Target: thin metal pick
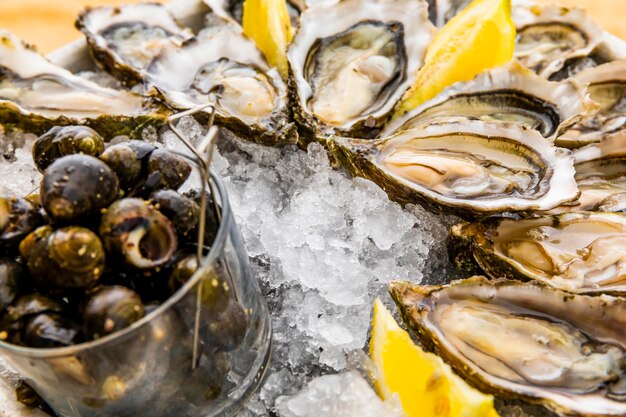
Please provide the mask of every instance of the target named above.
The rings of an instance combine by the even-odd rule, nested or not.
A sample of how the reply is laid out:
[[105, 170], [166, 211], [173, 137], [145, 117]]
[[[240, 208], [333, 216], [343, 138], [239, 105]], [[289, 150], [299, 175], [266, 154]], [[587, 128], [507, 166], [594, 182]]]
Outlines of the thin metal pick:
[[[209, 103], [175, 114], [168, 118], [168, 126], [194, 156], [194, 162], [197, 166], [200, 173], [202, 186], [200, 206], [199, 227], [197, 239], [197, 261], [198, 269], [202, 269], [202, 262], [206, 222], [207, 194], [207, 186], [212, 197], [215, 213], [218, 220], [221, 221], [221, 210], [217, 202], [217, 194], [213, 183], [210, 176], [210, 167], [212, 160], [214, 146], [220, 129], [214, 125], [215, 108], [213, 103]], [[182, 117], [194, 115], [202, 111], [206, 111], [209, 115], [208, 126], [209, 128], [207, 133], [196, 148], [174, 124], [174, 122], [180, 120]], [[202, 295], [203, 285], [198, 285], [196, 296], [192, 357], [192, 362], [191, 366], [192, 370], [197, 369], [199, 358], [199, 337], [202, 303]], [[189, 157], [186, 154], [181, 156]]]

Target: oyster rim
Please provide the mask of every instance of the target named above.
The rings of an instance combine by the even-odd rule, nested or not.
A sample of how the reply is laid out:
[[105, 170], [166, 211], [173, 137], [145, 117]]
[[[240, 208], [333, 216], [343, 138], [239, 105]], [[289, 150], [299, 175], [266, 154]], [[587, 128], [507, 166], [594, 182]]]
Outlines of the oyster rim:
[[[503, 212], [519, 212], [547, 210], [567, 202], [577, 199], [580, 193], [574, 178], [573, 155], [571, 151], [557, 147], [550, 141], [537, 132], [515, 124], [499, 123], [489, 123], [456, 118], [452, 118], [438, 123], [422, 126], [399, 132], [387, 138], [368, 140], [331, 136], [328, 140], [329, 147], [336, 157], [341, 151], [346, 154], [343, 161], [354, 174], [372, 180], [389, 193], [394, 191], [387, 185], [397, 183], [405, 190], [413, 190], [397, 200], [402, 203], [424, 203], [430, 207], [433, 201], [442, 209], [462, 215], [492, 214]], [[468, 134], [488, 139], [500, 138], [516, 143], [533, 150], [546, 165], [549, 183], [545, 194], [535, 198], [501, 198], [479, 200], [470, 198], [462, 199], [446, 197], [385, 170], [377, 160], [381, 150], [388, 142], [404, 136], [411, 135], [411, 139], [429, 138], [435, 136], [460, 135]], [[364, 167], [361, 162], [349, 161], [354, 158], [365, 159], [370, 167]], [[372, 174], [368, 173], [367, 169], [376, 171]]]
[[[220, 125], [238, 134], [250, 137], [252, 141], [267, 145], [291, 144], [298, 137], [290, 113], [287, 86], [276, 68], [270, 66], [256, 46], [244, 33], [240, 25], [233, 21], [210, 13], [209, 25], [205, 31], [185, 41], [178, 47], [166, 47], [154, 58], [145, 71], [146, 95], [162, 99], [171, 107], [178, 110], [187, 110], [200, 105], [188, 92], [193, 86], [197, 72], [203, 67], [225, 58], [240, 65], [249, 66], [265, 75], [273, 87], [274, 107], [269, 115], [257, 118], [253, 121], [244, 121], [222, 109], [219, 103], [215, 107], [215, 114]], [[182, 82], [180, 76], [176, 84], [161, 65], [163, 60], [170, 60], [167, 65], [181, 67], [180, 56], [186, 56], [182, 64], [186, 63], [195, 70], [187, 72]], [[210, 51], [195, 59], [185, 48], [197, 48], [202, 51]], [[233, 48], [234, 38], [239, 42], [239, 48]], [[223, 43], [219, 38], [224, 38]], [[200, 113], [206, 114], [204, 110]]]
[[575, 165], [616, 156], [626, 156], [626, 129], [605, 135], [607, 136], [600, 142], [590, 144], [574, 150], [573, 153], [575, 160]]
[[87, 7], [79, 13], [75, 23], [76, 27], [84, 34], [95, 62], [99, 65], [104, 65], [113, 69], [120, 66], [123, 71], [131, 73], [137, 82], [142, 80], [141, 75], [146, 68], [137, 68], [125, 60], [116, 49], [110, 48], [108, 43], [101, 33], [111, 27], [126, 23], [145, 23], [151, 27], [161, 27], [169, 33], [168, 39], [172, 41], [176, 40], [180, 43], [193, 37], [193, 32], [187, 27], [179, 23], [166, 7], [158, 3], [147, 2], [134, 4], [124, 4], [116, 6], [107, 6]]
[[[358, 123], [370, 118], [380, 119], [386, 117], [414, 81], [417, 71], [422, 65], [426, 50], [436, 30], [428, 18], [428, 4], [423, 0], [418, 3], [414, 0], [343, 0], [335, 2], [325, 2], [305, 9], [300, 16], [300, 23], [287, 50], [287, 55], [293, 87], [300, 110], [314, 118], [316, 125], [321, 126], [330, 134], [339, 131], [346, 131], [355, 127]], [[323, 39], [348, 30], [360, 22], [366, 20], [383, 22], [398, 21], [403, 25], [405, 48], [407, 57], [406, 78], [398, 87], [397, 91], [390, 96], [386, 104], [379, 109], [369, 114], [363, 114], [351, 121], [340, 126], [326, 125], [313, 114], [308, 103], [313, 94], [311, 86], [304, 77], [304, 70], [311, 47], [319, 39]], [[391, 7], [410, 3], [410, 13], [401, 10], [390, 13]], [[409, 36], [408, 28], [414, 28], [411, 33], [418, 36]], [[315, 22], [323, 22], [322, 30]], [[309, 30], [309, 25], [317, 30]], [[329, 23], [338, 23], [334, 27]]]
[[[616, 285], [596, 288], [582, 286], [578, 288], [571, 286], [567, 288], [552, 280], [553, 275], [533, 271], [515, 259], [496, 250], [494, 241], [492, 237], [502, 222], [513, 220], [509, 218], [495, 216], [486, 220], [486, 222], [458, 223], [450, 228], [449, 235], [452, 244], [456, 245], [459, 251], [468, 251], [460, 255], [473, 259], [482, 272], [493, 279], [506, 278], [523, 281], [527, 283], [538, 283], [570, 294], [596, 296], [604, 294], [610, 294], [622, 297], [626, 295], [626, 278], [622, 280], [621, 285]], [[596, 217], [609, 223], [621, 225], [625, 230], [626, 236], [626, 215], [620, 213], [608, 212], [577, 211], [531, 217], [516, 221], [521, 222], [544, 221], [550, 225], [557, 227], [564, 223]]]
[[[557, 23], [568, 26], [577, 30], [584, 35], [587, 44], [584, 48], [580, 48], [565, 54], [549, 63], [540, 71], [539, 75], [545, 78], [560, 70], [568, 59], [587, 56], [605, 40], [605, 33], [603, 29], [592, 20], [584, 9], [573, 7], [566, 7], [553, 4], [547, 5], [539, 5], [534, 2], [527, 2], [513, 6], [512, 17], [518, 33], [527, 28], [536, 25], [550, 23]], [[519, 56], [514, 52], [515, 57]]]
[[[387, 123], [380, 136], [384, 137], [400, 131], [413, 119], [429, 109], [437, 106], [459, 95], [469, 95], [480, 92], [509, 90], [520, 91], [540, 99], [546, 103], [554, 104], [562, 119], [552, 135], [546, 137], [553, 141], [590, 112], [597, 109], [597, 104], [589, 97], [582, 85], [572, 80], [553, 82], [541, 77], [514, 59], [506, 65], [485, 71], [477, 76], [472, 80], [465, 82], [458, 82], [446, 88], [435, 97], [407, 113]], [[461, 114], [450, 116], [467, 117]]]
[[[592, 163], [596, 163], [601, 164], [604, 160], [619, 159], [621, 160], [626, 159], [626, 128], [606, 135], [600, 142], [590, 144], [574, 150], [575, 167], [585, 164]], [[621, 192], [608, 192], [606, 196], [597, 202], [593, 209], [603, 212], [616, 212], [624, 210], [623, 204], [620, 200], [626, 197], [626, 185]], [[586, 190], [581, 188], [581, 199], [584, 195]], [[620, 175], [626, 179], [626, 170]], [[605, 179], [608, 181], [613, 177]], [[579, 172], [577, 168], [577, 177]]]
[[107, 88], [74, 74], [68, 70], [51, 62], [44, 56], [38, 53], [35, 49], [7, 30], [0, 30], [0, 69], [4, 68], [22, 80], [27, 80], [41, 75], [48, 75], [63, 80], [68, 80], [73, 84], [84, 87], [84, 91], [90, 91], [94, 92], [104, 99], [115, 96], [132, 99], [128, 109], [132, 110], [128, 112], [84, 114], [74, 115], [52, 107], [47, 111], [39, 113], [23, 106], [19, 103], [6, 98], [0, 98], [0, 116], [7, 127], [12, 128], [21, 128], [26, 131], [37, 133], [42, 133], [54, 126], [74, 124], [84, 125], [92, 128], [105, 137], [110, 137], [121, 134], [133, 134], [149, 125], [164, 124], [171, 111], [153, 99], [130, 91]]
[[[613, 333], [624, 333], [620, 331], [626, 324], [626, 303], [623, 298], [606, 295], [597, 296], [581, 295], [574, 295], [538, 282], [523, 282], [504, 278], [490, 279], [483, 276], [473, 276], [469, 278], [454, 281], [445, 285], [420, 285], [405, 281], [392, 281], [389, 285], [388, 290], [397, 307], [406, 326], [430, 351], [434, 351], [448, 363], [472, 385], [484, 392], [507, 398], [522, 399], [532, 403], [539, 404], [557, 413], [565, 415], [580, 414], [588, 417], [623, 416], [626, 411], [626, 404], [596, 395], [584, 394], [580, 395], [568, 394], [556, 390], [550, 391], [542, 387], [534, 389], [507, 381], [496, 387], [489, 379], [501, 379], [490, 375], [478, 366], [470, 367], [460, 359], [464, 356], [448, 343], [440, 330], [429, 328], [425, 322], [425, 316], [436, 307], [436, 301], [432, 301], [433, 294], [446, 289], [457, 287], [485, 286], [496, 289], [503, 287], [514, 287], [536, 293], [544, 291], [552, 292], [554, 301], [571, 304], [564, 311], [562, 320], [567, 322], [571, 314], [572, 304], [577, 302], [592, 311], [595, 307], [610, 308], [617, 310], [612, 316], [602, 315], [602, 322], [618, 323], [622, 322], [622, 326], [614, 325]], [[607, 332], [599, 341], [609, 344], [621, 346], [622, 350], [626, 350], [626, 343], [617, 343]], [[589, 322], [586, 329], [579, 329], [586, 335], [597, 328], [596, 323]], [[607, 409], [598, 413], [598, 398], [607, 405]], [[481, 299], [486, 302], [494, 296], [492, 291]], [[583, 323], [589, 316], [586, 316], [579, 322]]]
[[616, 80], [624, 80], [626, 83], [626, 58], [605, 63], [593, 68], [589, 68], [580, 72], [574, 76], [574, 79], [584, 85], [590, 85]]
[[[577, 184], [586, 177], [580, 178], [580, 165], [591, 164], [602, 164], [605, 160], [618, 159], [622, 159], [626, 160], [626, 129], [623, 129], [607, 134], [602, 141], [591, 143], [573, 150], [574, 160], [574, 167], [576, 171], [576, 177]], [[623, 186], [624, 191], [620, 192], [616, 190], [606, 190], [606, 195], [600, 199], [593, 197], [591, 202], [583, 206], [582, 211], [580, 208], [582, 203], [589, 202], [584, 198], [587, 192], [603, 191], [605, 189], [590, 188], [579, 186], [581, 194], [577, 200], [541, 213], [547, 215], [555, 215], [570, 212], [592, 211], [609, 212], [620, 212], [626, 210], [626, 206], [622, 203], [621, 199], [626, 197], [626, 185]], [[626, 180], [626, 169], [621, 176]], [[589, 206], [592, 202], [596, 202], [593, 207]], [[616, 177], [610, 176], [606, 181]], [[593, 175], [596, 177], [604, 177], [600, 175]]]
[[[621, 59], [600, 65], [596, 67], [586, 69], [575, 75], [573, 79], [585, 86], [587, 89], [592, 85], [607, 83], [612, 81], [624, 83], [626, 88], [626, 59]], [[602, 141], [608, 135], [613, 134], [626, 129], [625, 128], [612, 132], [595, 131], [588, 133], [578, 133], [575, 124], [556, 140], [559, 146], [570, 148], [574, 148], [591, 144]], [[588, 117], [592, 118], [597, 115], [602, 113], [599, 105], [595, 111], [584, 117]]]

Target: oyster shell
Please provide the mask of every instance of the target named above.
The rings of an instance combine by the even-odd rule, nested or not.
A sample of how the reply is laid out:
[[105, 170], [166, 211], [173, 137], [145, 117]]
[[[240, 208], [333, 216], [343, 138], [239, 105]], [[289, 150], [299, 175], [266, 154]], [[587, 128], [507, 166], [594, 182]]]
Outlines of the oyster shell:
[[455, 116], [494, 122], [513, 122], [538, 131], [546, 138], [554, 139], [582, 118], [582, 115], [595, 108], [592, 102], [586, 97], [584, 89], [576, 82], [564, 82], [556, 83], [550, 82], [530, 71], [514, 60], [508, 65], [482, 73], [472, 81], [457, 83], [448, 88], [431, 100], [387, 124], [381, 136], [388, 136], [400, 130], [414, 127], [439, 118]]
[[262, 144], [280, 144], [293, 143], [298, 139], [294, 124], [289, 119], [289, 113], [287, 105], [287, 88], [276, 69], [270, 68], [253, 42], [244, 36], [239, 26], [231, 22], [213, 16], [209, 27], [179, 47], [168, 47], [150, 64], [146, 71], [149, 83], [153, 88], [154, 93], [164, 98], [174, 109], [185, 110], [209, 103], [215, 103], [216, 121], [241, 136]]
[[[204, 0], [204, 2], [212, 11], [214, 13], [220, 17], [226, 19], [231, 19], [240, 24], [242, 23], [243, 11], [243, 6], [244, 0]], [[298, 25], [298, 19], [300, 14], [308, 7], [304, 0], [287, 0], [286, 2], [289, 15], [291, 19], [292, 26], [295, 27]]]
[[581, 194], [577, 202], [559, 207], [555, 211], [578, 211], [582, 210], [605, 211], [622, 211], [626, 208], [624, 200], [626, 196], [626, 129], [606, 137], [600, 142], [574, 150], [576, 178]]
[[596, 67], [600, 65], [619, 60], [626, 60], [626, 42], [620, 39], [615, 37], [609, 33], [605, 32], [603, 41], [587, 56], [575, 57], [566, 60], [563, 66], [559, 71], [552, 74], [549, 78], [552, 81], [559, 81], [564, 79], [573, 77], [577, 74], [585, 70]]
[[427, 0], [429, 7], [429, 18], [433, 24], [440, 28], [444, 26], [447, 22], [459, 13], [473, 1], [471, 0]]
[[40, 135], [54, 126], [75, 124], [89, 126], [106, 138], [121, 134], [131, 134], [151, 124], [158, 125], [164, 123], [169, 112], [151, 100], [127, 91], [120, 91], [102, 87], [51, 63], [32, 49], [21, 42], [17, 37], [6, 31], [0, 31], [0, 123], [11, 128], [20, 128]]
[[589, 56], [600, 44], [604, 38], [604, 31], [590, 19], [582, 9], [575, 8], [571, 9], [555, 5], [543, 6], [531, 5], [521, 5], [513, 8], [512, 16], [517, 29], [517, 41], [515, 53], [515, 57], [524, 65], [546, 78], [562, 69], [567, 59]]
[[452, 228], [450, 234], [451, 242], [450, 249], [451, 257], [458, 266], [467, 271], [476, 272], [481, 270], [492, 278], [505, 277], [519, 279], [532, 279], [568, 292], [593, 294], [604, 292], [626, 294], [626, 215], [615, 213], [599, 213], [581, 212], [517, 220], [504, 218], [492, 218], [485, 221], [468, 224], [458, 224]]
[[290, 79], [295, 108], [294, 115], [308, 137], [333, 134], [360, 137], [374, 137], [388, 117], [395, 104], [415, 79], [417, 71], [422, 64], [425, 51], [433, 35], [434, 28], [428, 20], [426, 3], [421, 0], [344, 0], [334, 4], [324, 4], [312, 7], [302, 13], [299, 27], [288, 50], [288, 57], [291, 73]]
[[626, 325], [626, 301], [622, 298], [573, 295], [534, 283], [528, 284], [507, 280], [490, 281], [482, 277], [475, 277], [445, 286], [419, 286], [404, 282], [393, 282], [389, 289], [407, 325], [424, 344], [438, 353], [472, 384], [483, 391], [540, 404], [562, 415], [607, 416], [622, 416], [626, 414], [626, 402], [624, 398], [624, 376], [626, 348], [626, 337], [623, 330]]
[[573, 127], [557, 140], [557, 145], [572, 148], [577, 147], [602, 140], [603, 137], [610, 133], [626, 129], [626, 60], [604, 64], [581, 72], [575, 76], [576, 81], [588, 86], [587, 89], [592, 99], [600, 104], [599, 109], [586, 117], [578, 124]]
[[574, 178], [573, 158], [570, 151], [558, 148], [537, 132], [516, 125], [492, 124], [476, 121], [462, 120], [458, 122], [449, 121], [406, 130], [384, 139], [365, 140], [337, 137], [330, 138], [328, 144], [337, 159], [344, 164], [353, 175], [367, 178], [381, 186], [392, 198], [402, 203], [421, 203], [437, 212], [446, 211], [468, 216], [506, 211], [521, 211], [552, 208], [564, 202], [573, 200], [579, 195]]
[[190, 29], [182, 28], [165, 7], [161, 5], [152, 3], [140, 3], [142, 4], [88, 8], [81, 13], [76, 21], [76, 25], [85, 35], [92, 54], [96, 62], [118, 78], [132, 83], [141, 81], [141, 73], [166, 44], [180, 45], [184, 41], [193, 37], [193, 33]]

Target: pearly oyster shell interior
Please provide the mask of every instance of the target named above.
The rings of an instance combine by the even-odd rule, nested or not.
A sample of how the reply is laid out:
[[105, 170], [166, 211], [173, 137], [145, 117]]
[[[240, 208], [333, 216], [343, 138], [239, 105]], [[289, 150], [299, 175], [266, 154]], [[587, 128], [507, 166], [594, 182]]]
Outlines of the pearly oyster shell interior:
[[253, 42], [243, 35], [241, 28], [234, 23], [214, 16], [210, 18], [209, 25], [194, 38], [186, 42], [181, 46], [167, 47], [150, 65], [146, 71], [146, 76], [155, 93], [176, 109], [184, 110], [212, 102], [216, 105], [216, 118], [219, 123], [245, 138], [264, 144], [283, 144], [296, 142], [297, 136], [294, 125], [289, 119], [289, 111], [287, 107], [287, 88], [276, 69], [270, 68]]
[[596, 109], [595, 104], [586, 96], [586, 92], [580, 84], [572, 81], [566, 81], [558, 83], [548, 81], [522, 66], [515, 60], [508, 65], [484, 72], [471, 81], [457, 83], [446, 89], [431, 100], [387, 124], [381, 136], [387, 136], [401, 130], [429, 123], [445, 117], [461, 117], [492, 122], [516, 123], [528, 128], [537, 130], [543, 136], [553, 140], [581, 119], [587, 113]]
[[194, 36], [190, 29], [182, 27], [164, 6], [154, 3], [141, 3], [113, 7], [109, 6], [88, 8], [81, 13], [76, 22], [77, 26], [85, 35], [90, 48], [98, 63], [102, 65], [107, 70], [123, 80], [136, 82], [141, 80], [141, 73], [166, 45], [178, 45]]
[[154, 102], [134, 93], [102, 87], [53, 64], [7, 31], [0, 31], [0, 110], [0, 122], [9, 127], [15, 127], [35, 133], [43, 133], [52, 126], [73, 124], [88, 125], [105, 137], [112, 137], [118, 134], [129, 134], [151, 124], [163, 124], [169, 112]]
[[592, 21], [582, 9], [573, 8], [571, 9], [555, 5], [549, 5], [543, 6], [523, 4], [513, 8], [513, 19], [517, 29], [517, 39], [515, 57], [524, 65], [546, 78], [561, 70], [568, 59], [588, 56], [604, 40], [604, 31]]
[[538, 403], [562, 415], [619, 416], [626, 414], [625, 387], [625, 374], [626, 337], [623, 331], [626, 322], [626, 303], [624, 299], [607, 296], [595, 297], [568, 294], [562, 291], [535, 283], [529, 284], [508, 280], [491, 281], [483, 277], [475, 277], [445, 286], [419, 286], [404, 282], [392, 282], [390, 292], [408, 326], [425, 345], [432, 348], [454, 367], [456, 371], [481, 390], [505, 397], [523, 398], [528, 401]]
[[333, 4], [323, 4], [307, 8], [300, 17], [300, 24], [288, 50], [288, 59], [291, 71], [290, 82], [294, 92], [295, 116], [311, 135], [325, 135], [334, 133], [358, 137], [372, 137], [389, 116], [394, 106], [415, 79], [417, 71], [422, 64], [426, 48], [433, 36], [434, 28], [428, 20], [426, 3], [421, 0], [344, 0]]
[[474, 263], [485, 273], [494, 278], [504, 277], [535, 280], [562, 290], [575, 293], [613, 293], [626, 294], [626, 215], [615, 213], [599, 213], [581, 212], [531, 218], [519, 220], [502, 218], [492, 218], [480, 223], [460, 224], [451, 229], [453, 259], [460, 266]]
[[370, 141], [336, 137], [330, 138], [329, 147], [339, 160], [343, 162], [353, 174], [373, 180], [383, 187], [392, 199], [402, 202], [414, 203], [419, 200], [434, 209], [455, 212], [460, 215], [533, 210], [542, 207], [547, 209], [577, 198], [578, 191], [574, 178], [573, 158], [570, 152], [556, 147], [537, 132], [512, 124], [506, 125], [454, 119], [402, 131], [387, 138]]
[[626, 130], [626, 60], [621, 60], [608, 63], [580, 72], [573, 78], [578, 82], [586, 86], [591, 98], [599, 104], [599, 108], [585, 117], [576, 125], [569, 129], [557, 143], [561, 146], [572, 148], [600, 141], [607, 135], [622, 130]]

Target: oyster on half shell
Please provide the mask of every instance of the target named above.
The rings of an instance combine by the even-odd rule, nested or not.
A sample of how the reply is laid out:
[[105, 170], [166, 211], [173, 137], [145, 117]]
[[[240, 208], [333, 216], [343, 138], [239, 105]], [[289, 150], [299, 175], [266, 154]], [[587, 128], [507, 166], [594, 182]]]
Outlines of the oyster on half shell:
[[334, 4], [323, 4], [309, 8], [302, 13], [299, 27], [288, 50], [295, 119], [302, 126], [306, 136], [337, 134], [341, 135], [366, 138], [374, 137], [388, 118], [394, 106], [415, 79], [417, 71], [422, 64], [425, 51], [433, 35], [434, 28], [428, 20], [426, 3], [422, 0], [344, 0]]
[[151, 61], [168, 44], [179, 45], [184, 41], [193, 37], [193, 33], [190, 29], [181, 27], [165, 7], [155, 3], [142, 3], [131, 5], [111, 6], [88, 8], [81, 13], [76, 22], [77, 27], [85, 34], [91, 52], [96, 62], [118, 78], [128, 82], [136, 82], [141, 81], [141, 73]]
[[611, 62], [621, 60], [626, 60], [626, 41], [618, 38], [605, 31], [603, 40], [589, 55], [569, 58], [565, 62], [563, 66], [559, 71], [552, 74], [549, 78], [552, 81], [559, 81], [564, 79], [573, 77], [577, 74], [585, 70], [592, 68]]
[[591, 20], [583, 10], [575, 8], [571, 9], [555, 5], [540, 6], [523, 4], [513, 8], [512, 16], [517, 29], [517, 42], [514, 56], [524, 65], [546, 78], [561, 70], [568, 59], [589, 56], [604, 39], [604, 31]]
[[587, 97], [584, 88], [575, 82], [567, 81], [557, 83], [548, 81], [529, 70], [514, 60], [506, 66], [484, 72], [471, 81], [456, 83], [429, 101], [387, 124], [381, 136], [388, 136], [400, 130], [418, 126], [443, 117], [465, 117], [469, 119], [497, 122], [516, 123], [538, 131], [545, 137], [553, 140], [578, 121], [591, 110], [595, 110], [595, 104]]
[[579, 195], [574, 178], [573, 158], [570, 151], [556, 147], [537, 132], [512, 124], [490, 124], [478, 121], [460, 121], [445, 121], [403, 131], [384, 139], [369, 140], [335, 137], [329, 139], [328, 146], [337, 159], [354, 175], [367, 178], [381, 186], [391, 198], [402, 203], [420, 203], [437, 212], [444, 211], [467, 216], [493, 213], [548, 209], [573, 200]]
[[[225, 19], [232, 19], [241, 25], [243, 16], [243, 8], [244, 0], [204, 0], [204, 3], [218, 16]], [[308, 7], [305, 0], [287, 0], [286, 2], [287, 10], [289, 14], [292, 26], [297, 28], [299, 15]]]
[[152, 100], [130, 92], [105, 88], [73, 74], [67, 70], [51, 63], [38, 53], [21, 42], [17, 37], [6, 31], [0, 31], [0, 122], [6, 126], [40, 134], [55, 126], [72, 124], [89, 126], [106, 138], [121, 134], [131, 134], [150, 124], [163, 124], [170, 113]]
[[441, 28], [451, 19], [459, 13], [473, 1], [471, 0], [427, 0], [429, 7], [429, 17], [432, 23]]
[[406, 324], [427, 347], [434, 350], [471, 384], [484, 391], [504, 397], [520, 399], [540, 404], [562, 415], [603, 416], [626, 416], [626, 383], [624, 374], [626, 367], [626, 303], [625, 299], [608, 296], [595, 297], [571, 294], [535, 283], [524, 283], [504, 279], [491, 281], [483, 277], [474, 277], [445, 286], [419, 286], [404, 282], [392, 282], [389, 290]]
[[557, 145], [572, 148], [600, 141], [608, 134], [626, 129], [626, 60], [604, 64], [581, 72], [574, 77], [580, 83], [588, 86], [587, 89], [592, 99], [600, 104], [599, 109], [582, 119], [580, 123], [574, 126], [558, 139]]
[[491, 218], [481, 222], [454, 225], [450, 233], [450, 258], [462, 269], [469, 272], [482, 271], [492, 278], [506, 277], [514, 279], [535, 280], [562, 290], [575, 293], [613, 293], [626, 294], [626, 215], [618, 213], [601, 213], [581, 212], [516, 220], [504, 218]]
[[563, 205], [549, 211], [550, 215], [565, 212], [592, 210], [590, 211], [620, 212], [626, 210], [626, 129], [607, 136], [600, 142], [585, 146], [574, 151], [576, 179], [581, 194], [577, 201]]
[[215, 103], [216, 122], [244, 138], [263, 144], [282, 144], [293, 143], [298, 139], [294, 124], [290, 121], [287, 103], [287, 89], [276, 68], [270, 68], [253, 42], [245, 37], [239, 25], [212, 15], [208, 20], [208, 27], [179, 47], [166, 47], [146, 70], [147, 79], [157, 95], [164, 98], [169, 105], [176, 109], [185, 110], [209, 103]]

